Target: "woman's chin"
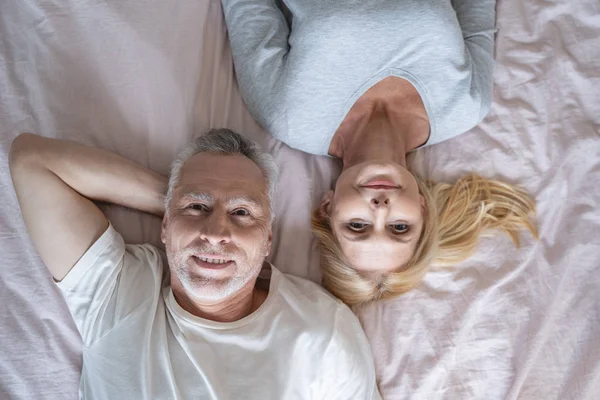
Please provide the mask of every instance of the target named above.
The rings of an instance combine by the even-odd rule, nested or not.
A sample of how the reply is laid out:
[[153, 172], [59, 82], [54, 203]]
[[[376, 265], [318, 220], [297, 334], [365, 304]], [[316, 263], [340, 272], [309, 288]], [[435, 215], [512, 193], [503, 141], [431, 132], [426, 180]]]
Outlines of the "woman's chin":
[[376, 181], [385, 181], [394, 183], [396, 185], [401, 185], [403, 180], [406, 179], [406, 174], [409, 173], [404, 167], [399, 164], [392, 162], [387, 162], [369, 161], [356, 166], [361, 168], [357, 171], [356, 178], [356, 182], [363, 185], [369, 182]]

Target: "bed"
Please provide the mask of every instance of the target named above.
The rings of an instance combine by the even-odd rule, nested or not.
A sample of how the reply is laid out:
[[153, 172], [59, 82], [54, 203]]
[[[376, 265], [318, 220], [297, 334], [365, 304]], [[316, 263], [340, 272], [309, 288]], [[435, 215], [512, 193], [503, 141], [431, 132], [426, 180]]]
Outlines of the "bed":
[[[518, 251], [506, 236], [484, 237], [474, 257], [454, 268], [432, 270], [417, 289], [397, 299], [356, 310], [370, 340], [376, 364], [380, 389], [385, 399], [600, 399], [600, 203], [600, 2], [592, 1], [498, 0], [494, 105], [490, 114], [480, 126], [455, 139], [414, 153], [410, 162], [426, 178], [448, 182], [470, 171], [525, 186], [537, 201], [540, 240], [523, 233]], [[213, 127], [229, 127], [253, 138], [273, 154], [282, 170], [276, 208], [275, 240], [271, 259], [282, 271], [319, 281], [318, 250], [309, 228], [310, 211], [340, 171], [336, 161], [298, 152], [268, 137], [249, 115], [238, 92], [219, 0], [139, 1], [0, 1], [0, 302], [0, 399], [76, 399], [81, 365], [81, 341], [60, 294], [28, 240], [6, 164], [11, 141], [20, 132], [34, 132], [51, 137], [65, 138], [114, 151], [166, 175], [172, 158], [188, 139]], [[103, 206], [108, 216], [127, 241], [159, 244], [159, 219], [113, 206]]]

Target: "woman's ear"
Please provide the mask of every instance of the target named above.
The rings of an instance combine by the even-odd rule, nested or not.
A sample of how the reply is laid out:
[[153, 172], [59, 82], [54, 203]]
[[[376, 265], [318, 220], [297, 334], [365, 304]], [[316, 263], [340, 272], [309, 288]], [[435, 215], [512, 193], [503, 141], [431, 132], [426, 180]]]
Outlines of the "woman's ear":
[[334, 192], [333, 190], [329, 190], [324, 196], [320, 206], [319, 209], [319, 214], [318, 212], [319, 219], [323, 220], [327, 218], [329, 215], [331, 202], [333, 198]]

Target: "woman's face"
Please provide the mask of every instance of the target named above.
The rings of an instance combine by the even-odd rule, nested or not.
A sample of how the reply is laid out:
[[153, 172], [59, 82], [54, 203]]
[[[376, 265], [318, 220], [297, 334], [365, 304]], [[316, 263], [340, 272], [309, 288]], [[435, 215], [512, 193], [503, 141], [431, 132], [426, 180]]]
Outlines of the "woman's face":
[[333, 232], [339, 243], [342, 251], [355, 269], [367, 272], [387, 272], [399, 269], [409, 261], [416, 247], [423, 225], [424, 200], [420, 193], [414, 176], [405, 168], [395, 163], [366, 162], [351, 167], [343, 171], [336, 183], [335, 192], [331, 191], [324, 198], [321, 211], [330, 215]]

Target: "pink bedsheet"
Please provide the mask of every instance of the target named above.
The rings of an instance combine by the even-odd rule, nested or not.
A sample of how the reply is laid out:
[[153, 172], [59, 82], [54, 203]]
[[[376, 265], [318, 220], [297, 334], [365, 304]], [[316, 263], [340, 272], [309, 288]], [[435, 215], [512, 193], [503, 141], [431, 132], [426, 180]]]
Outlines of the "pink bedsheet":
[[[536, 242], [524, 234], [522, 250], [515, 251], [507, 237], [485, 238], [474, 258], [453, 269], [431, 271], [421, 287], [403, 297], [358, 311], [373, 347], [382, 394], [387, 399], [596, 399], [600, 391], [600, 178], [600, 6], [597, 0], [561, 1], [500, 0], [498, 7], [497, 71], [494, 108], [485, 122], [468, 134], [417, 153], [412, 165], [426, 177], [449, 181], [470, 170], [523, 185], [537, 198], [541, 240]], [[61, 297], [27, 238], [6, 165], [11, 140], [22, 131], [75, 140], [114, 151], [165, 174], [176, 151], [190, 138], [212, 127], [228, 127], [250, 135], [273, 153], [282, 169], [272, 261], [282, 270], [318, 281], [320, 277], [316, 244], [308, 229], [310, 212], [339, 171], [336, 162], [295, 151], [267, 137], [247, 113], [237, 90], [219, 0], [205, 0], [101, 2], [20, 0], [0, 3], [0, 256], [0, 398], [63, 400], [76, 397], [81, 363], [81, 342]], [[106, 212], [128, 241], [158, 243], [159, 219], [110, 206]]]

